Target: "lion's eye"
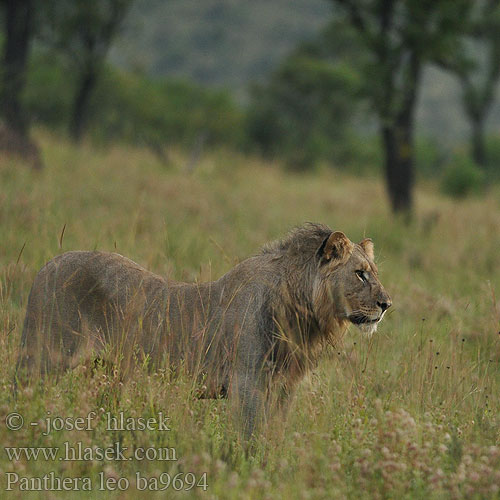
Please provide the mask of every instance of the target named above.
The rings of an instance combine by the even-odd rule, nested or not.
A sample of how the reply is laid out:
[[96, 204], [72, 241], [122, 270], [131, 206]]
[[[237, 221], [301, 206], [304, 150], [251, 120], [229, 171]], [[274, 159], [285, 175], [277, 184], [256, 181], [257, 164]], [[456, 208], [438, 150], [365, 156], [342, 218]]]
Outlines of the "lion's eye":
[[367, 274], [365, 271], [359, 270], [355, 272], [358, 278], [359, 279], [364, 283], [366, 283], [368, 280]]

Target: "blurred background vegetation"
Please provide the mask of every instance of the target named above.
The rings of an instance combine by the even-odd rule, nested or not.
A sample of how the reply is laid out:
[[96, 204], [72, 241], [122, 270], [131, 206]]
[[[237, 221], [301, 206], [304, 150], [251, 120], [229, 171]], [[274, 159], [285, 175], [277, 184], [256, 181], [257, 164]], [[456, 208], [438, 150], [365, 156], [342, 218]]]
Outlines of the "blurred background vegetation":
[[192, 152], [192, 169], [206, 149], [222, 147], [275, 159], [296, 170], [313, 170], [323, 164], [355, 173], [384, 172], [393, 211], [411, 213], [414, 179], [436, 177], [447, 194], [460, 197], [477, 191], [500, 177], [500, 106], [498, 102], [498, 82], [500, 75], [500, 9], [498, 0], [418, 2], [414, 0], [282, 0], [246, 2], [231, 0], [88, 0], [2, 0], [2, 65], [0, 96], [2, 123], [0, 146], [6, 151], [30, 155], [34, 166], [42, 167], [43, 159], [29, 135], [31, 124], [49, 128], [79, 141], [85, 138], [99, 144], [126, 143], [148, 147], [168, 165], [171, 149], [180, 146]]

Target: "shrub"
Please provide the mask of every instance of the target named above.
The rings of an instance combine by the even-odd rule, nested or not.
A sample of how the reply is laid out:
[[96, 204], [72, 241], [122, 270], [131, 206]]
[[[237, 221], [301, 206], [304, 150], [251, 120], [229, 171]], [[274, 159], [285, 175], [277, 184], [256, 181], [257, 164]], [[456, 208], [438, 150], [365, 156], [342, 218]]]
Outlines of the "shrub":
[[24, 97], [29, 114], [36, 123], [40, 123], [54, 129], [61, 129], [67, 125], [74, 89], [74, 78], [66, 71], [61, 58], [56, 57], [53, 53], [35, 51], [31, 59]]
[[181, 81], [163, 80], [154, 80], [109, 68], [93, 98], [93, 136], [136, 143], [155, 144], [169, 144], [174, 143], [191, 146], [200, 134], [205, 135], [209, 143], [235, 146], [242, 142], [243, 114], [232, 102], [229, 96], [224, 92], [203, 89], [196, 85]]
[[[187, 82], [148, 78], [142, 75], [131, 73], [106, 65], [103, 70], [89, 104], [88, 117], [88, 133], [93, 139], [103, 143], [111, 141], [162, 147], [175, 144], [191, 147], [202, 135], [208, 144], [238, 147], [244, 142], [244, 114], [233, 102], [228, 94], [222, 91], [209, 90]], [[36, 51], [32, 57], [25, 96], [27, 107], [35, 121], [51, 128], [60, 129], [66, 128], [69, 122], [76, 82], [69, 73], [64, 62], [50, 53]]]
[[499, 181], [500, 179], [500, 134], [488, 136], [486, 141], [487, 159], [487, 164], [486, 173], [488, 180]]
[[479, 192], [484, 184], [485, 177], [484, 173], [470, 157], [461, 155], [455, 157], [452, 161], [446, 168], [443, 175], [441, 183], [441, 188], [444, 193], [456, 198], [463, 198], [470, 194]]
[[335, 21], [314, 40], [300, 46], [286, 58], [265, 83], [254, 88], [248, 114], [248, 137], [264, 155], [283, 157], [290, 167], [301, 169], [312, 168], [319, 161], [349, 162], [353, 145], [351, 139], [353, 126], [362, 97], [363, 83], [360, 78], [357, 44], [353, 33]]
[[268, 84], [254, 88], [249, 114], [249, 135], [261, 152], [267, 155], [284, 157], [288, 164], [295, 168], [302, 169], [313, 167], [318, 160], [324, 159], [331, 160], [343, 153], [345, 138], [350, 126], [353, 113], [353, 92], [358, 86], [356, 75], [345, 65], [333, 65], [325, 61], [300, 55], [289, 58], [273, 76]]
[[440, 144], [437, 140], [428, 138], [417, 138], [415, 152], [415, 161], [417, 174], [426, 178], [442, 175], [446, 162], [447, 151]]

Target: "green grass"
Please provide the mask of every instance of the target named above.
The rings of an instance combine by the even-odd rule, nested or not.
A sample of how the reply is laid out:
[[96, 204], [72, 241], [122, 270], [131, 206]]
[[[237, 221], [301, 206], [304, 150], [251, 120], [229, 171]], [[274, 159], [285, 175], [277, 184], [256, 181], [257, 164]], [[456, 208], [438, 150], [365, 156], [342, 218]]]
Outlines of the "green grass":
[[[16, 471], [20, 477], [42, 476], [52, 471], [59, 477], [90, 477], [93, 492], [44, 492], [2, 491], [0, 498], [163, 498], [192, 497], [233, 499], [248, 498], [499, 498], [500, 472], [500, 190], [494, 186], [486, 195], [457, 202], [441, 196], [432, 184], [417, 191], [417, 212], [408, 227], [390, 215], [380, 179], [355, 179], [330, 170], [300, 175], [283, 172], [279, 167], [223, 151], [208, 155], [193, 174], [185, 174], [186, 157], [178, 151], [170, 169], [163, 168], [149, 152], [129, 149], [96, 150], [89, 146], [77, 148], [43, 132], [38, 133], [48, 168], [37, 174], [13, 159], [0, 158], [0, 384], [0, 439], [4, 446], [63, 447], [65, 442], [105, 448], [117, 442], [126, 447], [175, 448], [178, 461], [91, 461], [9, 460], [5, 450], [0, 450], [0, 489], [7, 487], [6, 472]], [[392, 297], [394, 306], [370, 342], [352, 327], [340, 348], [327, 354], [319, 367], [301, 383], [286, 420], [272, 419], [248, 452], [244, 450], [230, 421], [224, 400], [193, 400], [188, 380], [170, 378], [167, 370], [151, 374], [141, 368], [127, 381], [101, 370], [91, 378], [80, 368], [66, 374], [57, 384], [49, 380], [43, 390], [24, 389], [14, 401], [10, 388], [28, 292], [36, 272], [50, 257], [73, 248], [117, 251], [156, 272], [181, 280], [214, 280], [270, 240], [305, 221], [318, 221], [344, 231], [355, 242], [369, 235], [374, 241], [381, 280]], [[207, 474], [207, 492], [195, 487], [188, 492], [136, 492], [135, 473], [147, 478], [162, 477], [161, 472]], [[106, 431], [106, 412], [152, 418], [161, 411], [170, 417], [171, 431]], [[77, 417], [96, 411], [91, 430], [65, 430], [42, 435], [48, 410], [52, 416]], [[126, 491], [98, 491], [100, 473], [111, 482], [123, 476], [131, 481]], [[20, 431], [6, 429], [5, 416], [16, 410], [26, 422]]]

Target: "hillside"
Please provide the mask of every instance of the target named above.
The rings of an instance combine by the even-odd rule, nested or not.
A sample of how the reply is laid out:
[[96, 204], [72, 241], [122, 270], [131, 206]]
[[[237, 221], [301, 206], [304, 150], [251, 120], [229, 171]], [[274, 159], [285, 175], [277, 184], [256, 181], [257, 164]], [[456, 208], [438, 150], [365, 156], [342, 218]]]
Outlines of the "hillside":
[[[248, 2], [233, 0], [168, 0], [136, 0], [130, 13], [125, 30], [115, 45], [111, 59], [121, 66], [157, 76], [177, 77], [193, 80], [198, 83], [231, 89], [240, 101], [246, 101], [249, 86], [254, 82], [263, 79], [273, 71], [285, 56], [301, 42], [313, 38], [330, 20], [331, 4], [326, 0], [259, 0]], [[452, 145], [468, 137], [468, 125], [461, 110], [460, 89], [453, 78], [436, 69], [428, 69], [423, 83], [418, 115], [418, 135], [437, 140], [439, 145]], [[496, 103], [487, 128], [495, 134], [500, 128], [500, 103]]]
[[114, 55], [115, 59], [128, 67], [139, 68], [151, 74], [187, 77], [204, 84], [224, 86], [241, 91], [246, 89], [249, 82], [264, 77], [277, 65], [282, 58], [300, 42], [313, 36], [328, 22], [330, 7], [325, 0], [282, 0], [243, 2], [236, 0], [171, 0], [167, 2], [159, 0], [137, 0], [130, 13], [127, 28], [115, 48]]

